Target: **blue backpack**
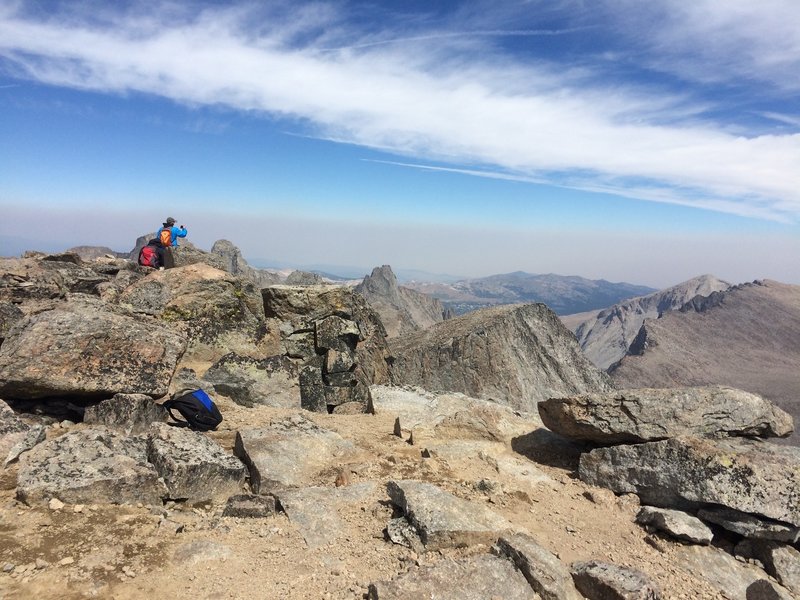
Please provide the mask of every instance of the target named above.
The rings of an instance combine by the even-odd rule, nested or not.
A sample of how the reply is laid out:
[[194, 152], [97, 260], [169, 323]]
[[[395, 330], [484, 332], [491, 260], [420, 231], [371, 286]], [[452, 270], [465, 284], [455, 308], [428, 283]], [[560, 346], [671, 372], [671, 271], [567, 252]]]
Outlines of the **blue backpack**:
[[[222, 422], [223, 418], [219, 410], [211, 398], [200, 388], [183, 394], [161, 404], [168, 410], [171, 417], [178, 423], [200, 431], [214, 430]], [[184, 419], [177, 418], [172, 410], [177, 410]]]

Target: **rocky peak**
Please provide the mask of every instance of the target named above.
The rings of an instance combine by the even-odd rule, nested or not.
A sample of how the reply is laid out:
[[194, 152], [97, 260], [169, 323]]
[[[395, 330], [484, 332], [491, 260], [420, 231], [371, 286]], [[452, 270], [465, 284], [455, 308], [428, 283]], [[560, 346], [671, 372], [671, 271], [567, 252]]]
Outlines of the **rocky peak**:
[[402, 334], [427, 328], [448, 318], [453, 314], [445, 308], [439, 300], [417, 291], [398, 285], [396, 276], [389, 264], [374, 268], [355, 289], [378, 313], [385, 326], [389, 337], [396, 337]]
[[399, 295], [397, 279], [390, 265], [383, 265], [374, 268], [371, 274], [365, 277], [362, 283], [356, 288], [358, 292], [367, 297], [373, 295], [378, 295], [384, 298], [399, 301]]

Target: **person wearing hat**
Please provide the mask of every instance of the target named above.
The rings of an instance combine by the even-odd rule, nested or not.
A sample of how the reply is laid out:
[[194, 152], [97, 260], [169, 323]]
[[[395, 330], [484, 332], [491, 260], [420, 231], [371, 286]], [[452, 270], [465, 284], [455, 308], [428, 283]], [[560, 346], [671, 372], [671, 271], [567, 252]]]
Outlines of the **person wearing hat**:
[[178, 246], [178, 238], [186, 237], [188, 232], [184, 226], [176, 227], [174, 218], [168, 217], [164, 222], [157, 235], [161, 245], [161, 262], [165, 269], [174, 267], [174, 259], [171, 248]]

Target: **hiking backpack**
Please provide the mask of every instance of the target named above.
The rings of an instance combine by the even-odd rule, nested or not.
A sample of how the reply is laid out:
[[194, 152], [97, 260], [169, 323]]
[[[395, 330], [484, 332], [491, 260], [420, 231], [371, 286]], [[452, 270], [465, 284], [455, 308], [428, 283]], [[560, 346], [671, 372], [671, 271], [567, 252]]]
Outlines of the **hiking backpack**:
[[[196, 389], [185, 393], [163, 403], [162, 406], [167, 409], [171, 417], [180, 424], [201, 431], [213, 430], [222, 422], [223, 418], [219, 410], [211, 398], [201, 389]], [[177, 418], [172, 410], [177, 410], [184, 419]]]
[[161, 229], [159, 236], [159, 240], [162, 246], [166, 247], [170, 247], [172, 244], [172, 235], [171, 228], [165, 227]]
[[160, 264], [159, 258], [157, 250], [154, 246], [148, 245], [141, 249], [138, 260], [139, 265], [155, 268], [159, 268]]

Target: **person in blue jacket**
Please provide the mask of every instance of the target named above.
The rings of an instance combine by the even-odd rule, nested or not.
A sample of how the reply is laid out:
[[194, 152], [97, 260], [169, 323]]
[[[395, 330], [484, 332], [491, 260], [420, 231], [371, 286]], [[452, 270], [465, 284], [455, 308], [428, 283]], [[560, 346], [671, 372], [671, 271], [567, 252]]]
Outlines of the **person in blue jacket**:
[[174, 258], [172, 254], [171, 248], [178, 247], [178, 238], [185, 238], [188, 232], [184, 226], [176, 227], [174, 218], [168, 217], [159, 230], [157, 236], [161, 244], [161, 250], [162, 265], [166, 268], [170, 268], [174, 267]]

